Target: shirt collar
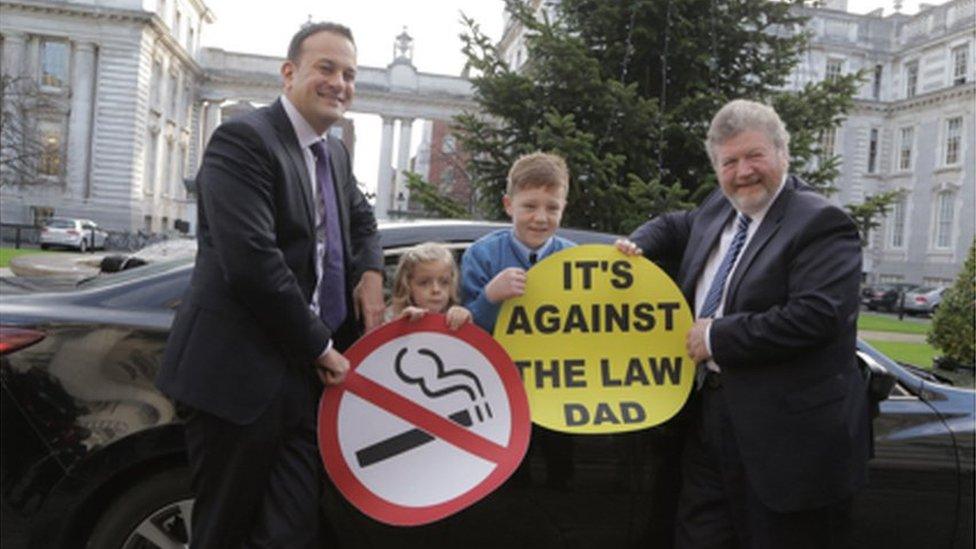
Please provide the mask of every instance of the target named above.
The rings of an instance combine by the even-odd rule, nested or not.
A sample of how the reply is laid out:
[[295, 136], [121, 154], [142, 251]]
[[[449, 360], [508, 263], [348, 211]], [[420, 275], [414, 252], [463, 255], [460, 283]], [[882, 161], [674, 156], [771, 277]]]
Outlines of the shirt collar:
[[537, 262], [543, 258], [549, 251], [554, 241], [554, 237], [551, 237], [537, 249], [533, 250], [520, 241], [516, 236], [513, 228], [510, 233], [510, 239], [516, 252], [525, 263], [529, 263], [529, 255], [535, 253]]
[[281, 95], [280, 98], [285, 111], [297, 136], [299, 143], [303, 150], [307, 149], [315, 142], [326, 138], [328, 132], [318, 135], [315, 131], [293, 104], [285, 95]]

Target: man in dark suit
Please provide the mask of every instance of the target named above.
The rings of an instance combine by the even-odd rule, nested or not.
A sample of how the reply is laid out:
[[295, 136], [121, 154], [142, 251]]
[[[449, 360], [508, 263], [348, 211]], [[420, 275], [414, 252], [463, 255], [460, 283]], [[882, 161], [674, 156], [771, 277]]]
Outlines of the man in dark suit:
[[382, 255], [374, 216], [351, 172], [349, 156], [341, 142], [326, 134], [330, 126], [341, 118], [354, 96], [357, 52], [350, 31], [339, 24], [307, 24], [293, 37], [282, 70], [284, 93], [274, 104], [222, 124], [214, 133], [206, 149], [197, 179], [199, 190], [198, 250], [191, 286], [175, 318], [157, 384], [161, 390], [191, 410], [185, 426], [196, 500], [192, 520], [192, 542], [195, 547], [312, 547], [317, 545], [320, 493], [324, 478], [316, 443], [317, 402], [324, 383], [333, 384], [343, 381], [349, 363], [338, 351], [354, 337], [354, 315], [369, 329], [382, 321]]
[[721, 187], [693, 211], [664, 214], [644, 224], [617, 246], [625, 252], [681, 264], [677, 279], [697, 318], [686, 339], [689, 356], [698, 364], [698, 388], [690, 404], [691, 421], [682, 459], [682, 490], [677, 509], [677, 548], [730, 547], [771, 548], [836, 547], [844, 545], [852, 495], [865, 481], [869, 443], [866, 387], [855, 360], [855, 345], [861, 253], [858, 231], [850, 217], [796, 177], [787, 175], [789, 136], [774, 109], [751, 101], [733, 100], [713, 118], [706, 145]]

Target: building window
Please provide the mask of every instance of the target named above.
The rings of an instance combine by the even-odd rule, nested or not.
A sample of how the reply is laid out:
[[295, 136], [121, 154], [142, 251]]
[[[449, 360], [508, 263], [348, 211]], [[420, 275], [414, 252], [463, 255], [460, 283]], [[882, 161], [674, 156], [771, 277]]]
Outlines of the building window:
[[877, 172], [877, 162], [879, 143], [879, 130], [876, 128], [871, 128], [869, 134], [869, 143], [867, 165], [867, 172], [872, 174]]
[[947, 120], [946, 125], [945, 151], [944, 160], [946, 165], [954, 165], [960, 162], [960, 152], [962, 132], [962, 117], [956, 117], [951, 119]]
[[456, 152], [457, 144], [455, 136], [449, 134], [444, 136], [441, 148], [441, 152], [445, 154], [452, 154]]
[[186, 170], [187, 148], [186, 144], [181, 144], [178, 149], [178, 152], [176, 168], [176, 176], [175, 180], [176, 188], [172, 194], [174, 196], [183, 196], [184, 193], [180, 192], [183, 187], [183, 182], [186, 176]]
[[843, 60], [837, 59], [828, 59], [826, 64], [825, 75], [825, 79], [828, 81], [834, 81], [841, 76], [843, 67]]
[[938, 195], [937, 206], [936, 234], [935, 243], [936, 248], [949, 248], [952, 240], [952, 233], [954, 198], [954, 192], [943, 192]]
[[175, 12], [174, 25], [172, 31], [175, 39], [179, 43], [181, 35], [182, 19], [182, 14], [178, 8]]
[[179, 92], [178, 83], [178, 77], [175, 73], [170, 73], [168, 79], [169, 106], [168, 115], [171, 119], [175, 120], [177, 117], [177, 108]]
[[65, 41], [43, 40], [41, 44], [41, 72], [40, 76], [42, 85], [52, 87], [61, 88], [67, 86], [68, 80], [69, 46]]
[[912, 158], [914, 135], [914, 127], [906, 127], [900, 129], [900, 142], [898, 162], [898, 166], [899, 170], [906, 171], [912, 169]]
[[162, 61], [156, 58], [153, 62], [150, 84], [150, 108], [159, 111], [161, 102], [161, 93], [160, 93], [162, 74]]
[[836, 128], [832, 127], [821, 133], [820, 140], [820, 158], [821, 162], [825, 162], [834, 156], [836, 136]]
[[883, 66], [879, 64], [875, 66], [874, 73], [872, 93], [872, 97], [876, 100], [880, 100], [881, 93], [881, 89], [883, 70]]
[[455, 178], [454, 168], [452, 166], [448, 166], [442, 171], [440, 179], [442, 186], [449, 188], [454, 184]]
[[906, 98], [911, 98], [915, 96], [917, 91], [918, 73], [919, 68], [918, 61], [913, 61], [906, 64], [905, 68], [906, 78]]
[[891, 215], [891, 231], [890, 246], [893, 248], [904, 248], [905, 214], [906, 199], [903, 197], [893, 204]]
[[968, 67], [968, 52], [969, 46], [966, 44], [952, 49], [953, 84], [954, 85], [960, 85], [965, 83]]
[[148, 233], [152, 233], [152, 223], [153, 219], [152, 215], [145, 215], [144, 218], [144, 231]]
[[182, 96], [182, 117], [179, 122], [185, 127], [189, 127], [191, 122], [191, 118], [192, 102], [189, 78], [185, 78], [184, 81]]
[[195, 33], [191, 25], [188, 29], [186, 44], [186, 48], [192, 53]]
[[167, 139], [165, 143], [164, 153], [162, 159], [163, 167], [162, 188], [164, 196], [170, 196], [170, 191], [172, 187], [173, 147], [173, 143], [171, 139]]
[[169, 220], [168, 216], [162, 216], [160, 222], [160, 230], [165, 232], [168, 228], [169, 224]]
[[63, 125], [55, 122], [42, 122], [40, 126], [41, 152], [38, 164], [38, 173], [45, 176], [61, 177], [63, 168], [64, 138], [64, 132]]
[[156, 166], [158, 142], [158, 133], [150, 129], [147, 135], [146, 166], [146, 171], [144, 185], [144, 190], [145, 194], [150, 195], [153, 193], [156, 179]]

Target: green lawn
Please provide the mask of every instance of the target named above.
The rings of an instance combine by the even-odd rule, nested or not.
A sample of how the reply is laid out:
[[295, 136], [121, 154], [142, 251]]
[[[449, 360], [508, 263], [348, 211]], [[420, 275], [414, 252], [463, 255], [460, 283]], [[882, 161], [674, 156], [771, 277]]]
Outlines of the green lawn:
[[22, 248], [18, 249], [9, 247], [0, 247], [0, 267], [8, 267], [11, 259], [15, 257], [23, 255], [38, 254], [57, 253], [55, 252], [43, 251], [36, 248]]
[[868, 343], [889, 357], [894, 360], [911, 364], [924, 368], [932, 368], [933, 359], [941, 353], [930, 345], [923, 343], [912, 343], [885, 341], [867, 340]]
[[898, 320], [897, 317], [862, 312], [859, 317], [858, 322], [858, 329], [866, 331], [876, 331], [915, 334], [926, 335], [931, 325], [931, 319], [920, 319], [905, 317], [905, 320]]

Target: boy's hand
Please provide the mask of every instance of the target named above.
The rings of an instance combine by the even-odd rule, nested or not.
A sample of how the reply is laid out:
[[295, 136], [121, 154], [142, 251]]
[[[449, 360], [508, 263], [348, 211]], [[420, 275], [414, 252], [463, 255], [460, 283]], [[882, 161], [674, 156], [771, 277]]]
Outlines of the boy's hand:
[[447, 326], [452, 330], [456, 330], [464, 324], [472, 320], [472, 315], [470, 311], [463, 307], [454, 305], [449, 308], [446, 314]]
[[485, 296], [491, 303], [496, 304], [505, 300], [523, 295], [525, 291], [526, 274], [524, 269], [516, 267], [510, 267], [497, 274], [485, 287]]
[[424, 317], [427, 312], [426, 310], [418, 307], [412, 306], [407, 306], [401, 313], [399, 317], [402, 318], [406, 318], [412, 322], [416, 321]]
[[616, 240], [614, 246], [621, 252], [628, 256], [635, 256], [642, 255], [642, 250], [633, 242], [625, 238]]

